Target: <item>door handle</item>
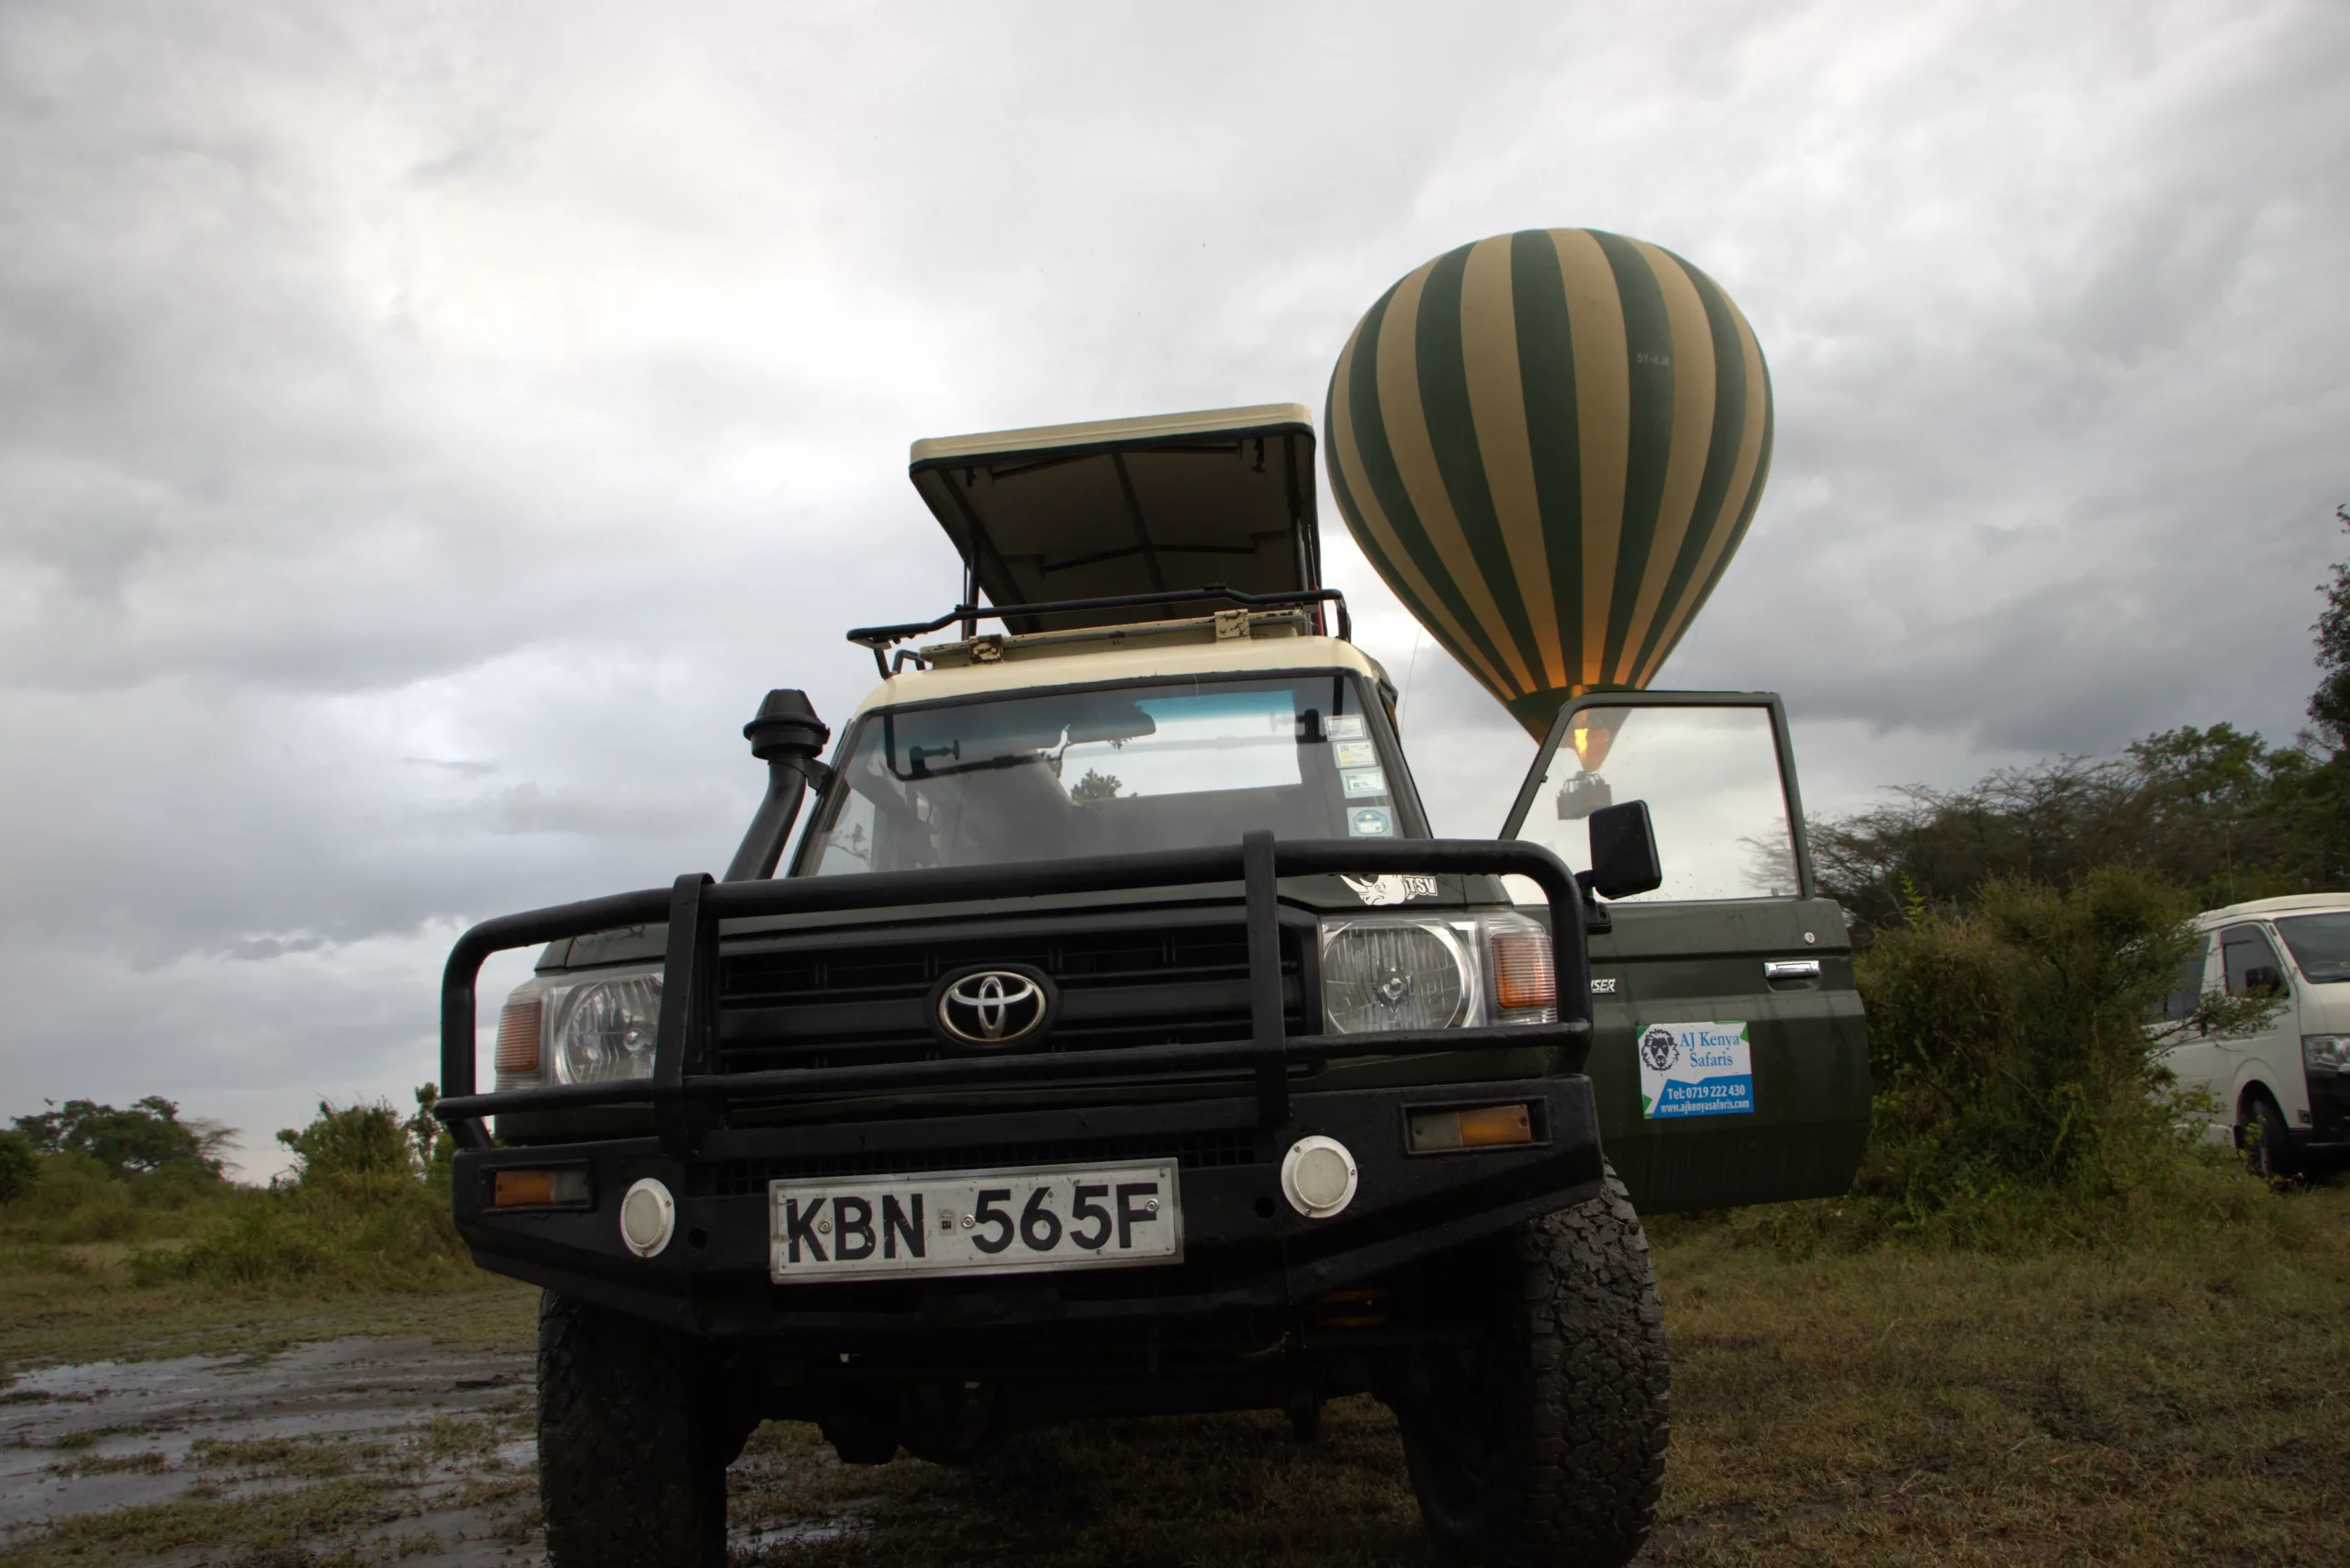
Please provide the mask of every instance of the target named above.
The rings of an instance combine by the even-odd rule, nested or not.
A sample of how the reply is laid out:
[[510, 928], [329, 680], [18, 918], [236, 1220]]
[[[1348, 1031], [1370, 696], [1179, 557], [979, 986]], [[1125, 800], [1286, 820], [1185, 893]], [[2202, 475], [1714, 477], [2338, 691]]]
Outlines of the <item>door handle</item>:
[[1764, 965], [1766, 981], [1772, 981], [1819, 978], [1822, 972], [1819, 960], [1814, 958], [1787, 960], [1767, 960]]

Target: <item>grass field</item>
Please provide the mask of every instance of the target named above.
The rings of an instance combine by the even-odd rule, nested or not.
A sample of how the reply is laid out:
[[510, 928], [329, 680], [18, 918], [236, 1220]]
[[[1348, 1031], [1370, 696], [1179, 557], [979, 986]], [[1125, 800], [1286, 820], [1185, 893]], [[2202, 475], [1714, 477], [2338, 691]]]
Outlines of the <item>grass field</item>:
[[[2027, 1244], [1999, 1255], [1905, 1244], [1852, 1251], [1813, 1244], [1785, 1214], [1658, 1224], [1656, 1256], [1673, 1351], [1673, 1444], [1660, 1528], [1642, 1561], [1671, 1564], [1973, 1562], [2344, 1563], [2350, 1553], [2350, 1186], [2338, 1179], [2312, 1190], [2271, 1195], [2245, 1182], [2223, 1203], [2109, 1246]], [[738, 1562], [777, 1564], [1077, 1563], [1282, 1565], [1427, 1562], [1391, 1422], [1377, 1405], [1357, 1400], [1332, 1409], [1317, 1443], [1295, 1446], [1278, 1416], [1098, 1424], [1021, 1436], [984, 1466], [947, 1471], [902, 1458], [883, 1470], [842, 1468], [805, 1428], [768, 1427], [733, 1475]], [[13, 1536], [0, 1565], [208, 1561], [247, 1564], [470, 1562], [423, 1526], [460, 1505], [503, 1511], [495, 1562], [530, 1560], [528, 1463], [511, 1456], [528, 1421], [519, 1385], [501, 1404], [430, 1418], [304, 1460], [266, 1447], [151, 1445], [132, 1430], [35, 1455], [62, 1477], [74, 1465], [109, 1464], [181, 1495]], [[208, 1353], [263, 1363], [285, 1347], [346, 1335], [435, 1341], [448, 1357], [528, 1352], [534, 1295], [506, 1284], [403, 1294], [239, 1294], [134, 1282], [118, 1248], [17, 1249], [0, 1273], [0, 1367]], [[35, 1404], [1, 1393], [0, 1417]], [[266, 1504], [235, 1505], [241, 1484]]]
[[1656, 1562], [1960, 1562], [2022, 1558], [2082, 1562], [2340, 1564], [2350, 1558], [2350, 1194], [2340, 1186], [2270, 1200], [2254, 1222], [2170, 1232], [2158, 1242], [1995, 1257], [1895, 1248], [1795, 1261], [1702, 1231], [1660, 1249], [1674, 1361], [1675, 1431], [1661, 1534], [1648, 1555]]

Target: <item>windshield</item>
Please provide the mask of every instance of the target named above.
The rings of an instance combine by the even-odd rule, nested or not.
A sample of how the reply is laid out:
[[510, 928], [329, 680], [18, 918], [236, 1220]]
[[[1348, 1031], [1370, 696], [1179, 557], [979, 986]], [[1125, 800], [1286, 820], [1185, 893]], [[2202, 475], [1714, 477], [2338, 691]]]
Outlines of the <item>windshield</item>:
[[2311, 983], [2328, 983], [2350, 980], [2350, 912], [2279, 918], [2274, 922], [2302, 974]]
[[798, 875], [825, 875], [990, 864], [1235, 844], [1245, 832], [1265, 829], [1285, 837], [1404, 836], [1387, 758], [1366, 722], [1355, 678], [1339, 673], [1270, 679], [1186, 680], [980, 699], [868, 713], [859, 720], [798, 863]]

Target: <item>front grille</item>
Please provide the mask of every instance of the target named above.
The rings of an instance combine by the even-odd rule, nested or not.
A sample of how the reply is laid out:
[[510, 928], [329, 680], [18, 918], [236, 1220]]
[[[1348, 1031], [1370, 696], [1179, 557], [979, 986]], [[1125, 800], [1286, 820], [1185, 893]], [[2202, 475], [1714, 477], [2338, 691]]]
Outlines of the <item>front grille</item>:
[[1254, 1133], [1245, 1129], [1185, 1134], [1029, 1142], [895, 1152], [863, 1151], [835, 1155], [725, 1160], [698, 1164], [694, 1169], [697, 1194], [720, 1197], [763, 1194], [770, 1180], [845, 1178], [967, 1170], [996, 1170], [1076, 1163], [1120, 1164], [1174, 1159], [1186, 1170], [1229, 1168], [1266, 1163]]
[[[1058, 1017], [1047, 1036], [1014, 1048], [1071, 1055], [1135, 1047], [1247, 1040], [1251, 1033], [1246, 926], [1236, 910], [1206, 910], [1186, 918], [1102, 913], [1068, 921], [999, 923], [884, 934], [835, 932], [722, 954], [717, 1069], [722, 1072], [882, 1065], [935, 1060], [952, 1054], [930, 1028], [928, 998], [939, 977], [966, 966], [1019, 963], [1051, 975], [1062, 993]], [[1310, 926], [1284, 923], [1280, 931], [1285, 1033], [1306, 1033], [1300, 968]]]

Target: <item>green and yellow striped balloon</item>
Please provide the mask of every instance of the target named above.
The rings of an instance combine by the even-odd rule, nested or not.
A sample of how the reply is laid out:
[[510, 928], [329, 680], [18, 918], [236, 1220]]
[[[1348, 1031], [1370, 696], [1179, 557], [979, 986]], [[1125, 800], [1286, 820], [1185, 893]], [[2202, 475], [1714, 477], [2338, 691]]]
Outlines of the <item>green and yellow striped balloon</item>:
[[1349, 531], [1385, 580], [1430, 632], [1539, 738], [1571, 694], [1647, 686], [1711, 592], [1749, 526], [1769, 467], [1774, 422], [1768, 372], [1752, 330], [1724, 291], [1696, 267], [1650, 243], [1598, 230], [1565, 229], [1504, 234], [1454, 250], [1405, 275], [1371, 307], [1350, 337], [1333, 374], [1326, 416], [1327, 472]]

